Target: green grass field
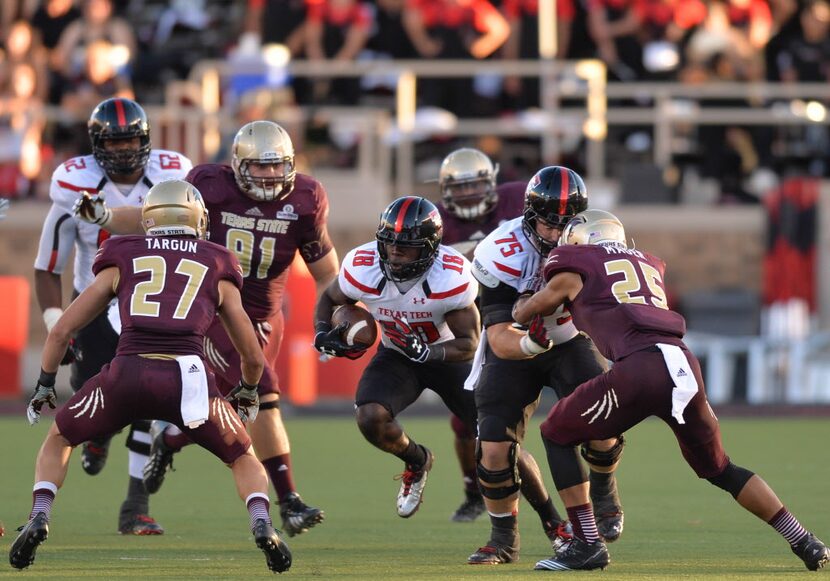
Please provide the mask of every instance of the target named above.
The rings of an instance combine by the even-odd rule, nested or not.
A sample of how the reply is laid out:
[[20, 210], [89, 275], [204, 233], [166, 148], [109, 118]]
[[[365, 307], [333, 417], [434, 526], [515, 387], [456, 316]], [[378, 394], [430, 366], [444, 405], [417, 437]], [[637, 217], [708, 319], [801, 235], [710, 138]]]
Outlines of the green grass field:
[[[407, 521], [396, 516], [394, 505], [398, 484], [391, 478], [403, 468], [397, 460], [366, 445], [350, 417], [287, 418], [292, 439], [296, 480], [305, 500], [326, 510], [327, 520], [309, 533], [289, 540], [295, 563], [285, 577], [296, 579], [446, 580], [469, 578], [537, 579], [553, 573], [532, 572], [533, 563], [551, 553], [534, 513], [523, 500], [521, 512], [522, 551], [519, 563], [496, 567], [472, 567], [465, 564], [466, 557], [489, 538], [486, 518], [472, 524], [451, 523], [448, 517], [463, 497], [447, 419], [402, 419], [412, 436], [434, 449], [437, 458], [420, 512]], [[21, 573], [5, 565], [8, 548], [30, 508], [34, 457], [50, 421], [31, 429], [22, 417], [0, 418], [0, 519], [6, 525], [0, 579], [248, 579], [270, 575], [247, 529], [247, 513], [235, 493], [230, 472], [204, 450], [193, 447], [179, 455], [163, 489], [152, 498], [152, 513], [168, 530], [163, 537], [123, 537], [115, 533], [118, 507], [126, 489], [124, 435], [118, 436], [104, 473], [92, 478], [81, 471], [77, 454], [73, 457], [67, 483], [57, 497], [48, 542], [39, 549], [36, 565]], [[568, 578], [617, 579], [775, 579], [811, 576], [774, 530], [741, 510], [727, 494], [697, 479], [681, 459], [670, 431], [659, 421], [648, 421], [630, 432], [619, 478], [627, 518], [622, 540], [610, 546], [612, 564], [604, 572], [570, 573]], [[805, 525], [826, 540], [830, 540], [829, 468], [827, 450], [830, 422], [819, 419], [729, 419], [722, 424], [727, 449], [735, 461], [762, 474]], [[535, 424], [528, 445], [546, 471], [546, 463]]]

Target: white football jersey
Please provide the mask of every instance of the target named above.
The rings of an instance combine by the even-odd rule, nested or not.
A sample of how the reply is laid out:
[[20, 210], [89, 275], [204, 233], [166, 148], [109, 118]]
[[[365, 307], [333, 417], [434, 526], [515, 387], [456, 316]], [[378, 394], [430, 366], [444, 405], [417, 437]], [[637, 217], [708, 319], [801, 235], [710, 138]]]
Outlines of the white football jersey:
[[143, 176], [126, 195], [107, 176], [91, 155], [72, 158], [58, 167], [53, 173], [50, 188], [52, 204], [43, 226], [37, 257], [34, 265], [35, 269], [62, 274], [74, 245], [76, 249], [74, 267], [74, 289], [80, 293], [93, 281], [92, 265], [99, 246], [110, 234], [98, 226], [81, 221], [74, 216], [72, 211], [74, 203], [84, 191], [104, 195], [108, 207], [141, 206], [147, 192], [154, 184], [171, 179], [184, 179], [192, 167], [192, 161], [177, 152], [153, 149], [151, 153]]
[[[541, 273], [542, 257], [526, 237], [522, 229], [522, 217], [518, 217], [502, 224], [481, 241], [474, 252], [473, 273], [480, 284], [493, 289], [501, 282], [521, 292], [528, 290], [535, 291], [540, 289], [543, 284]], [[549, 337], [556, 345], [572, 339], [578, 332], [567, 309], [561, 306], [557, 311], [545, 318], [545, 325]]]
[[451, 247], [440, 245], [434, 262], [409, 291], [401, 293], [394, 282], [387, 280], [381, 271], [376, 242], [370, 242], [350, 251], [343, 260], [339, 274], [339, 286], [345, 295], [364, 304], [382, 328], [381, 340], [384, 346], [398, 351], [387, 335], [387, 331], [417, 332], [425, 343], [432, 344], [450, 340], [454, 337], [445, 320], [446, 313], [473, 305], [478, 293], [478, 284], [472, 274], [470, 262]]

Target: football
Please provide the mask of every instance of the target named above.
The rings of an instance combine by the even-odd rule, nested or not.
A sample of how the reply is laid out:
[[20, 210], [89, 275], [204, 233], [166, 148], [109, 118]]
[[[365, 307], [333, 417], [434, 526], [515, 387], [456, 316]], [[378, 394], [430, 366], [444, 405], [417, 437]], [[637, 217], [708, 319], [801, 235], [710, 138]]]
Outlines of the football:
[[335, 327], [345, 322], [350, 324], [341, 334], [341, 339], [348, 345], [368, 348], [372, 346], [377, 338], [377, 326], [372, 316], [366, 309], [356, 305], [342, 305], [333, 312], [331, 320], [332, 325]]

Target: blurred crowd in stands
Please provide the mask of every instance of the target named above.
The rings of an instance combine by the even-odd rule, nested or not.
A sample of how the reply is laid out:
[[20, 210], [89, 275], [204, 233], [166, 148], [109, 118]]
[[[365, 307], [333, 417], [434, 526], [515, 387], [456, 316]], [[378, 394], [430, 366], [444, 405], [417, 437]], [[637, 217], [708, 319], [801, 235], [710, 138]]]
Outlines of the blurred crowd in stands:
[[[225, 0], [0, 0], [0, 196], [45, 196], [37, 184], [48, 177], [54, 164], [88, 148], [84, 121], [96, 103], [112, 95], [130, 96], [145, 105], [163, 104], [167, 82], [187, 77], [195, 63], [204, 59], [229, 59], [276, 42], [285, 46], [293, 59], [344, 61], [378, 59], [538, 59], [538, 0], [248, 0], [247, 4]], [[670, 81], [693, 84], [721, 81], [828, 82], [830, 78], [830, 4], [825, 0], [557, 0], [557, 59], [600, 58], [608, 67], [609, 82]], [[798, 172], [827, 176], [827, 124], [790, 128], [709, 126], [696, 128], [691, 156], [702, 177], [716, 177], [728, 200], [751, 202], [758, 199], [743, 187], [743, 179], [762, 167], [778, 174], [793, 168], [776, 165], [780, 159], [802, 160]], [[419, 104], [438, 107], [464, 117], [508, 116], [539, 105], [539, 83], [536, 79], [512, 77], [507, 70], [503, 76], [422, 80], [419, 84]], [[288, 100], [297, 105], [342, 105], [377, 104], [393, 90], [379, 78], [288, 79]], [[633, 155], [648, 148], [650, 128], [633, 127], [609, 132], [609, 145]], [[520, 141], [503, 156], [519, 164], [504, 163], [505, 176], [526, 172], [520, 160], [525, 153]], [[771, 105], [727, 99], [711, 105], [739, 107]], [[49, 107], [59, 107], [58, 120], [42, 112]], [[575, 152], [570, 163], [579, 169], [580, 157]]]

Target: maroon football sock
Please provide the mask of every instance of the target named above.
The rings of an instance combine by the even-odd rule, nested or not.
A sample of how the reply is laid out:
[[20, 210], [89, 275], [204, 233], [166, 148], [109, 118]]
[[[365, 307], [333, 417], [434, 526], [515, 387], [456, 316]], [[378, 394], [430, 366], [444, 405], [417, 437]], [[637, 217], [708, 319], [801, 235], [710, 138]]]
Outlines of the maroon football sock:
[[767, 523], [771, 526], [788, 541], [793, 547], [808, 533], [795, 517], [783, 506]]
[[284, 454], [261, 460], [277, 493], [277, 497], [281, 500], [287, 495], [295, 491], [295, 486], [293, 480], [293, 475], [291, 467], [290, 454]]
[[593, 512], [590, 504], [567, 507], [568, 517], [572, 524], [574, 536], [589, 543], [593, 543], [598, 541], [599, 537]]

